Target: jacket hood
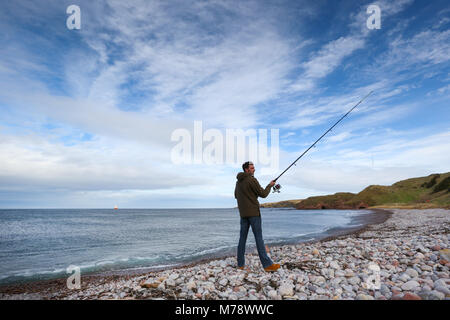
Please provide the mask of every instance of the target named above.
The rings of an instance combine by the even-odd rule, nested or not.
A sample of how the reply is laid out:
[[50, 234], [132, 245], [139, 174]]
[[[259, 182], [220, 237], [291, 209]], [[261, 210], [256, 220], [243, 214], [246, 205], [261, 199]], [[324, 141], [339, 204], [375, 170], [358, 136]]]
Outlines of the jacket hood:
[[244, 172], [240, 172], [236, 175], [238, 176], [236, 177], [239, 182], [240, 182], [247, 178], [253, 176], [249, 173]]

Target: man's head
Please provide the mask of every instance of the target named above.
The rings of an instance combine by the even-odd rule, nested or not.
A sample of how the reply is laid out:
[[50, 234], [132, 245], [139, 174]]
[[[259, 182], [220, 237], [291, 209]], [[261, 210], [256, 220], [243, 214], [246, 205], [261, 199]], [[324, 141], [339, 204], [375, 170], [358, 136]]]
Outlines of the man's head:
[[250, 161], [246, 161], [248, 162], [245, 162], [242, 166], [244, 172], [249, 173], [253, 175], [255, 171], [254, 164]]

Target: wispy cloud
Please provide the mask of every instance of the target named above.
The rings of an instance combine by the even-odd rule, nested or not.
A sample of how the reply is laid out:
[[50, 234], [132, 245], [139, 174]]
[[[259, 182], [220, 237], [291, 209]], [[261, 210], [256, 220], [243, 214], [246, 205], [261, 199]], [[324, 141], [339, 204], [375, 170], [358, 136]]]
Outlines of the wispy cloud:
[[345, 58], [352, 54], [355, 50], [363, 48], [364, 44], [364, 40], [360, 38], [351, 36], [349, 37], [341, 37], [328, 43], [316, 53], [314, 53], [313, 57], [302, 65], [304, 71], [299, 80], [291, 85], [291, 89], [295, 91], [305, 91], [313, 89], [315, 80], [323, 78], [333, 71], [342, 61]]

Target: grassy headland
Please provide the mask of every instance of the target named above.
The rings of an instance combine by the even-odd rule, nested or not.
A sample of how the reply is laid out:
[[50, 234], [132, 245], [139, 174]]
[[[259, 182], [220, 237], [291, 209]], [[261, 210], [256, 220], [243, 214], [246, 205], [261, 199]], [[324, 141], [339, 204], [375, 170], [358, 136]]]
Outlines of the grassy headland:
[[260, 207], [267, 208], [287, 208], [291, 207], [293, 208], [299, 203], [303, 200], [301, 199], [293, 199], [295, 200], [290, 200], [275, 202], [264, 203], [260, 205]]
[[372, 185], [369, 186], [357, 194], [346, 192], [337, 193], [330, 195], [310, 197], [303, 200], [290, 200], [278, 202], [261, 204], [261, 207], [291, 207], [299, 209], [350, 209], [373, 208], [406, 208], [410, 209], [415, 208], [419, 209], [436, 208], [450, 208], [450, 172], [439, 174], [432, 174], [428, 176], [408, 179], [397, 182], [390, 186]]

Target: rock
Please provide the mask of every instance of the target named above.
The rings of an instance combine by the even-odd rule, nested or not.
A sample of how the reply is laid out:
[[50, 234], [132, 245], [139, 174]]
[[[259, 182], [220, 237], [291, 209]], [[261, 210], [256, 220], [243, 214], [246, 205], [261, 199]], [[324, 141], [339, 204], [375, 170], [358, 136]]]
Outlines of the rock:
[[420, 253], [426, 253], [430, 251], [421, 245], [420, 245], [416, 247], [416, 251], [418, 251]]
[[330, 270], [333, 271], [333, 270], [327, 268], [321, 268], [321, 269], [320, 271], [323, 276], [328, 277], [329, 277], [329, 272]]
[[283, 283], [278, 289], [279, 294], [282, 296], [291, 296], [295, 293], [293, 292], [294, 286], [291, 284], [287, 283]]
[[406, 265], [409, 263], [409, 259], [400, 259], [400, 261], [399, 262]]
[[433, 286], [435, 287], [440, 286], [444, 286], [445, 288], [446, 284], [445, 280], [441, 279], [437, 279], [439, 280], [434, 281]]
[[358, 300], [374, 300], [374, 297], [370, 295], [362, 294], [358, 294], [356, 298]]
[[390, 291], [388, 287], [384, 284], [381, 284], [380, 289], [380, 293], [384, 295], [387, 295], [385, 294], [390, 293]]
[[272, 299], [276, 299], [277, 297], [277, 291], [273, 290], [270, 290], [268, 293], [269, 298]]
[[437, 287], [436, 285], [434, 289], [437, 291], [441, 292], [446, 295], [450, 295], [450, 291], [446, 286], [442, 286], [438, 285]]
[[417, 295], [418, 295], [424, 300], [429, 300], [429, 297], [431, 293], [431, 290], [430, 290], [423, 288], [422, 290], [417, 293]]
[[392, 287], [391, 290], [392, 295], [397, 295], [401, 294], [402, 289], [397, 287]]
[[426, 291], [430, 291], [429, 292], [432, 290], [430, 286], [426, 285], [423, 285], [422, 289]]
[[330, 267], [336, 270], [340, 269], [340, 267], [336, 261], [331, 261], [330, 263]]
[[215, 286], [213, 282], [207, 281], [208, 282], [204, 282], [202, 285], [205, 289], [211, 292], [215, 290]]
[[421, 300], [423, 299], [419, 296], [415, 294], [407, 292], [408, 293], [405, 293], [402, 299], [405, 300]]
[[317, 288], [318, 287], [312, 284], [309, 284], [307, 287], [308, 290], [312, 292], [315, 292]]
[[161, 290], [165, 290], [166, 288], [165, 287], [165, 283], [163, 282], [159, 284], [157, 288]]
[[369, 251], [364, 250], [362, 253], [362, 256], [367, 259], [370, 260], [371, 258], [371, 252]]
[[438, 290], [435, 290], [431, 291], [428, 297], [431, 300], [444, 300], [445, 298], [445, 297], [444, 293], [437, 291]]
[[434, 251], [437, 251], [441, 250], [441, 247], [438, 245], [436, 245], [430, 248]]
[[229, 281], [225, 278], [221, 280], [220, 279], [219, 284], [222, 286], [226, 286], [228, 282]]
[[353, 287], [350, 285], [343, 285], [342, 287], [345, 291], [349, 292], [353, 292]]
[[322, 276], [317, 276], [313, 281], [314, 284], [320, 284], [326, 282], [326, 279]]
[[405, 283], [401, 286], [401, 289], [406, 291], [410, 291], [420, 286], [418, 282], [413, 280], [411, 280]]
[[403, 296], [403, 294], [399, 293], [401, 294], [395, 295], [394, 294], [391, 298], [391, 300], [402, 300]]
[[446, 261], [450, 261], [450, 249], [442, 249], [444, 250], [439, 250], [439, 253], [443, 260], [444, 258]]
[[179, 274], [177, 273], [172, 273], [169, 277], [169, 279], [174, 280], [176, 280], [179, 276]]
[[299, 300], [307, 300], [308, 296], [308, 295], [304, 293], [300, 293], [298, 294]]
[[432, 271], [432, 267], [427, 265], [421, 265], [420, 268], [424, 271]]
[[353, 285], [358, 285], [361, 281], [361, 279], [359, 277], [355, 276], [355, 277], [350, 278], [349, 277], [348, 282]]
[[142, 281], [140, 284], [141, 287], [146, 288], [156, 288], [162, 283], [158, 281], [156, 281], [153, 279], [149, 279], [145, 281]]
[[337, 270], [336, 272], [335, 270], [335, 277], [344, 277], [346, 273], [345, 272], [341, 270]]
[[172, 287], [176, 285], [174, 280], [169, 278], [170, 279], [167, 279], [165, 283], [167, 284], [165, 285]]
[[425, 256], [421, 253], [420, 252], [416, 254], [415, 257], [416, 258], [421, 260], [425, 258]]
[[405, 273], [412, 278], [415, 278], [419, 276], [417, 275], [419, 275], [417, 271], [411, 268], [408, 268]]
[[328, 279], [331, 279], [335, 277], [335, 270], [333, 269], [327, 269], [327, 271], [326, 275]]
[[296, 281], [298, 284], [302, 284], [304, 280], [304, 276], [302, 275], [298, 275], [296, 279]]
[[355, 276], [354, 272], [350, 269], [346, 269], [345, 272], [345, 277], [350, 278]]
[[186, 288], [189, 290], [191, 290], [197, 287], [196, 283], [195, 281], [191, 281], [187, 283]]
[[327, 293], [328, 292], [324, 289], [319, 287], [316, 289], [316, 293], [320, 295], [323, 295]]
[[398, 277], [398, 280], [401, 280], [403, 282], [407, 282], [411, 278], [408, 274], [404, 273]]
[[337, 278], [333, 278], [331, 281], [332, 284], [337, 285], [342, 282], [343, 279], [339, 277], [335, 277]]
[[318, 251], [315, 247], [312, 252], [313, 255], [320, 255], [319, 249]]

